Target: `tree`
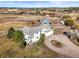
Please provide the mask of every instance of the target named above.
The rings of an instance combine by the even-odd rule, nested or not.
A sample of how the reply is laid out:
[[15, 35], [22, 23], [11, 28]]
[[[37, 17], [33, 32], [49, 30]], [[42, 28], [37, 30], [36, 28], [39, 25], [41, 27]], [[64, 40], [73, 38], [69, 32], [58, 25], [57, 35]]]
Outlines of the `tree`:
[[18, 13], [21, 15], [22, 15], [25, 13], [23, 12]]
[[26, 47], [26, 43], [27, 44], [24, 38], [24, 35], [22, 31], [18, 30], [16, 31], [15, 31], [13, 35], [13, 39], [14, 41], [19, 43], [20, 44], [20, 48], [22, 48]]
[[20, 48], [25, 48], [27, 44], [25, 40], [22, 40], [20, 43]]
[[45, 34], [40, 34], [40, 39], [43, 43], [45, 36]]
[[77, 22], [79, 19], [79, 15], [76, 19]]
[[38, 44], [42, 45], [44, 41], [45, 37], [45, 34], [40, 34], [40, 36]]
[[72, 17], [68, 16], [70, 15], [66, 15], [62, 17], [62, 20], [66, 20]]
[[14, 32], [13, 36], [13, 40], [16, 42], [22, 42], [20, 41], [24, 40], [24, 33], [23, 35], [22, 31], [18, 30]]
[[40, 15], [40, 11], [38, 11], [37, 10], [36, 15]]
[[64, 21], [64, 24], [68, 26], [73, 26], [75, 24], [73, 20], [72, 19], [68, 19]]
[[19, 43], [21, 48], [24, 48], [26, 45], [27, 44], [24, 38], [24, 35], [22, 31], [18, 30], [15, 31], [12, 27], [8, 30], [8, 32], [7, 36], [10, 40], [12, 37], [12, 40]]
[[75, 24], [75, 28], [78, 29], [79, 29], [79, 24]]
[[8, 29], [7, 37], [10, 39], [12, 38], [13, 34], [15, 31], [16, 30], [12, 27], [9, 28], [11, 29]]

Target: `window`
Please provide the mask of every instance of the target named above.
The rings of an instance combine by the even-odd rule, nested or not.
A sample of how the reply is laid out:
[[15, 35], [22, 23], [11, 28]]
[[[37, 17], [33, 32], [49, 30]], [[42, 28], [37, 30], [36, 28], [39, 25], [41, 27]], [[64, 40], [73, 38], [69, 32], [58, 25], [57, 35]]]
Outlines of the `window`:
[[37, 36], [36, 38], [38, 38]]
[[46, 24], [48, 23], [43, 23]]

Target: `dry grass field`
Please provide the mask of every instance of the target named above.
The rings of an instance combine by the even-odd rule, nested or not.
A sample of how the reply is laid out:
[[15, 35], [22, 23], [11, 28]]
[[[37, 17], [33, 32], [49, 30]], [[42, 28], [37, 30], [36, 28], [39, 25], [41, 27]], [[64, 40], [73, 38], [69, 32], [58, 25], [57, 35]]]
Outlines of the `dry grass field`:
[[[38, 22], [39, 18], [42, 19], [44, 17], [38, 16], [40, 17], [37, 16], [32, 16], [20, 15], [0, 15], [0, 32], [4, 31], [8, 31], [6, 30], [11, 27], [18, 28], [20, 28], [25, 26], [29, 26], [38, 25]], [[31, 20], [32, 20], [32, 21], [31, 22]]]
[[26, 46], [26, 48], [20, 48], [18, 43], [12, 41], [6, 38], [6, 36], [0, 36], [0, 57], [2, 58], [6, 58], [4, 57], [8, 58], [9, 56], [9, 58], [14, 57], [15, 58], [16, 57], [20, 58], [25, 57], [57, 57], [59, 55], [55, 52], [50, 50], [45, 46], [44, 45], [42, 46], [38, 46], [35, 44], [31, 46]]
[[[43, 18], [45, 18], [45, 16], [38, 16], [28, 15], [30, 16], [24, 15], [1, 15], [0, 13], [0, 57], [20, 57], [18, 58], [25, 57], [32, 57], [30, 58], [35, 57], [63, 57], [63, 56], [56, 53], [57, 52], [52, 51], [49, 49], [43, 44], [43, 46], [39, 46], [36, 44], [35, 44], [31, 46], [26, 46], [26, 48], [23, 48], [23, 49], [19, 47], [19, 43], [13, 42], [13, 41], [8, 39], [6, 36], [7, 35], [1, 35], [4, 33], [11, 27], [16, 28], [21, 28], [27, 26], [37, 26], [39, 24], [39, 20]], [[53, 23], [59, 22], [59, 18], [54, 17], [50, 17], [50, 18], [52, 22]], [[57, 31], [55, 32], [59, 32], [61, 31]], [[70, 14], [69, 14], [69, 15], [73, 16]], [[54, 26], [55, 24], [52, 25]], [[58, 24], [57, 26], [59, 27]]]
[[[7, 57], [20, 57], [18, 58], [23, 57], [58, 57], [59, 55], [55, 52], [48, 49], [45, 45], [40, 47], [41, 46], [38, 46], [35, 44], [31, 46], [26, 46], [26, 48], [23, 48], [23, 49], [19, 47], [19, 43], [13, 42], [13, 41], [8, 39], [6, 36], [7, 35], [3, 35], [1, 34], [5, 33], [5, 31], [7, 31], [10, 27], [19, 28], [26, 26], [31, 26], [35, 24], [35, 25], [38, 24], [38, 23], [39, 18], [43, 18], [40, 16], [35, 18], [35, 16], [30, 17], [31, 16], [27, 16], [19, 15], [20, 16], [16, 15], [17, 16], [13, 15], [0, 15], [0, 57], [4, 58]], [[33, 19], [34, 19], [31, 23], [30, 19], [31, 20], [30, 18], [28, 22], [28, 19], [29, 17]], [[36, 20], [37, 18], [38, 20]]]

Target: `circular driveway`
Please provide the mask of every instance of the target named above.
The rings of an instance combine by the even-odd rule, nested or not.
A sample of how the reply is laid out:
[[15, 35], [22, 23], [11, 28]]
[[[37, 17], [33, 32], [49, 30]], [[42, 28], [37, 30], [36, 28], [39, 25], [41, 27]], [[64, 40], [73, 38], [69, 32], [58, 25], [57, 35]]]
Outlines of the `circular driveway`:
[[[79, 57], [79, 47], [77, 46], [69, 40], [66, 36], [62, 34], [57, 34], [59, 35], [52, 35], [47, 38], [46, 37], [45, 44], [49, 49], [50, 49], [60, 54], [65, 55], [71, 57]], [[62, 43], [63, 45], [63, 47], [59, 47], [61, 48], [53, 46], [51, 42], [51, 40], [56, 40]]]

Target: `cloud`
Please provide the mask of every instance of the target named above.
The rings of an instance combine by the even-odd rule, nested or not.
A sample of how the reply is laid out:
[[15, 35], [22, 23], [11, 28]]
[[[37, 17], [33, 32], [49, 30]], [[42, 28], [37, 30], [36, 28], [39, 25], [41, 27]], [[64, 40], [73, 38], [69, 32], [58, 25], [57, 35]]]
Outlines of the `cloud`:
[[18, 3], [22, 3], [24, 2], [16, 1], [0, 1], [0, 4], [14, 4]]
[[14, 1], [0, 1], [0, 4], [5, 4], [14, 3]]
[[56, 4], [62, 4], [64, 2], [60, 1], [52, 1], [49, 3]]

